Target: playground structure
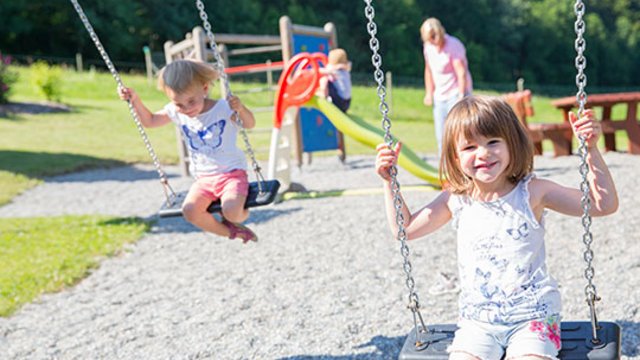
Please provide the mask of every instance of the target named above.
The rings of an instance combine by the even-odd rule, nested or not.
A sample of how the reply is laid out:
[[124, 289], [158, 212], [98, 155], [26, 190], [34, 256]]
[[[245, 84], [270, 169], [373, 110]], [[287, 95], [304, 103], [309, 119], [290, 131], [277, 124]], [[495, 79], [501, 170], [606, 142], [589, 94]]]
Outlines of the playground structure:
[[[295, 68], [293, 57], [298, 54], [313, 52], [327, 56], [329, 51], [337, 46], [337, 32], [334, 24], [326, 23], [322, 28], [293, 24], [288, 16], [280, 17], [279, 25], [282, 44], [282, 55], [286, 68], [282, 73], [278, 84], [275, 98], [274, 119], [274, 126], [272, 131], [269, 161], [268, 177], [278, 179], [282, 185], [282, 189], [286, 191], [290, 185], [291, 161], [292, 155], [298, 167], [303, 165], [303, 154], [307, 152], [309, 161], [311, 157], [310, 152], [338, 149], [343, 162], [346, 154], [343, 135], [327, 117], [324, 113], [314, 107], [305, 106], [304, 102], [296, 101], [290, 104], [295, 105], [289, 112], [285, 106], [282, 113], [278, 110], [279, 103], [282, 108], [284, 98], [291, 100], [289, 92], [283, 90], [283, 85], [290, 83], [289, 75], [293, 75]], [[297, 81], [295, 87], [302, 91], [306, 91], [304, 98], [309, 101], [309, 96], [313, 96], [319, 80], [318, 63], [312, 62], [317, 67], [315, 72], [304, 72], [307, 76], [312, 75], [314, 80], [310, 83], [306, 81]], [[321, 63], [326, 64], [326, 59]], [[302, 75], [302, 72], [294, 72]]]
[[[273, 85], [273, 72], [282, 70], [291, 57], [300, 52], [310, 51], [327, 53], [338, 44], [335, 26], [331, 23], [326, 23], [323, 28], [293, 24], [288, 16], [282, 16], [279, 21], [280, 35], [222, 34], [215, 35], [223, 62], [228, 65], [230, 57], [251, 54], [281, 52], [282, 61], [268, 61], [263, 64], [255, 64], [229, 67], [224, 71], [229, 75], [235, 75], [266, 72], [267, 84], [265, 88], [251, 89], [247, 92], [265, 92], [278, 91]], [[345, 153], [343, 136], [321, 112], [316, 109], [302, 106], [296, 113], [287, 118], [279, 132], [279, 157], [281, 161], [278, 167], [282, 178], [286, 179], [291, 167], [290, 157], [295, 158], [298, 166], [302, 166], [303, 153], [309, 154], [309, 160], [311, 152], [338, 149], [343, 159]], [[179, 59], [194, 59], [208, 62], [213, 60], [213, 53], [207, 46], [208, 40], [204, 29], [198, 26], [185, 35], [185, 39], [179, 42], [168, 41], [164, 44], [165, 60], [167, 64]], [[177, 129], [177, 134], [181, 173], [184, 177], [189, 175], [187, 150]], [[255, 112], [272, 111], [271, 107], [251, 110]], [[244, 47], [235, 49], [233, 45], [241, 45]], [[227, 94], [221, 89], [222, 97]], [[287, 186], [282, 186], [285, 191]]]
[[[296, 108], [303, 107], [312, 108], [325, 116], [338, 130], [363, 144], [375, 149], [378, 144], [384, 142], [384, 132], [360, 119], [347, 115], [327, 100], [315, 95], [319, 80], [321, 76], [319, 70], [322, 64], [326, 64], [327, 60], [326, 55], [322, 53], [301, 53], [291, 58], [280, 78], [274, 111], [274, 125], [271, 148], [268, 177], [278, 179], [285, 189], [290, 185], [290, 176], [289, 151], [286, 146], [289, 142], [291, 131], [285, 124], [295, 124]], [[406, 169], [414, 175], [436, 186], [440, 186], [438, 170], [425, 162], [405, 144], [402, 148], [398, 161], [399, 165]]]

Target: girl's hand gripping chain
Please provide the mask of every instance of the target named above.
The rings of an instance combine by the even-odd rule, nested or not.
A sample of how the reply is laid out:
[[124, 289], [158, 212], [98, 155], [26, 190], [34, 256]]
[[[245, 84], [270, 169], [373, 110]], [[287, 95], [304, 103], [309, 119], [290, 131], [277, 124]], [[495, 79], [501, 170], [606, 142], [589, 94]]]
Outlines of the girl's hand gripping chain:
[[385, 143], [380, 144], [376, 147], [377, 153], [376, 161], [375, 165], [376, 167], [376, 171], [381, 178], [386, 181], [389, 181], [391, 178], [389, 171], [392, 166], [396, 164], [402, 147], [402, 142], [397, 142], [393, 150]]
[[596, 146], [599, 139], [602, 133], [602, 130], [600, 122], [596, 120], [592, 109], [585, 109], [580, 118], [579, 118], [573, 113], [569, 113], [569, 119], [574, 133], [578, 138], [583, 137], [586, 142], [587, 148], [591, 149]]

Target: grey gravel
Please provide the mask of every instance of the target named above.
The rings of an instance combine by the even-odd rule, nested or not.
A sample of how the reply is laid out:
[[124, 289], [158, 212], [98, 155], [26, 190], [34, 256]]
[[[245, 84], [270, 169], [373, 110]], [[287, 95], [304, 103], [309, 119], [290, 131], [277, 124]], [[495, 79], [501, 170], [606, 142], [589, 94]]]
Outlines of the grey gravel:
[[[158, 220], [149, 233], [118, 256], [101, 260], [101, 265], [77, 285], [54, 294], [46, 294], [8, 318], [0, 318], [0, 359], [395, 359], [412, 324], [411, 314], [405, 307], [407, 297], [399, 248], [386, 226], [379, 180], [374, 173], [372, 156], [351, 156], [343, 166], [334, 156], [314, 158], [312, 163], [294, 171], [293, 180], [309, 190], [371, 189], [370, 194], [287, 201], [253, 210], [247, 224], [259, 234], [260, 242], [246, 245], [202, 232], [178, 218]], [[625, 359], [640, 359], [640, 265], [639, 156], [608, 152], [604, 157], [610, 166], [620, 193], [621, 209], [613, 216], [594, 219], [596, 286], [602, 300], [598, 305], [599, 319], [618, 322], [623, 328], [622, 351]], [[90, 171], [45, 179], [45, 183], [21, 195], [0, 209], [0, 217], [54, 216], [64, 214], [100, 214], [152, 218], [163, 199], [162, 190], [152, 166], [137, 166]], [[585, 303], [580, 219], [549, 213], [547, 220], [547, 249], [550, 269], [561, 284], [565, 320], [588, 319], [588, 309]], [[424, 239], [411, 243], [411, 257], [425, 319], [429, 324], [456, 321], [456, 294], [430, 296], [427, 290], [437, 282], [439, 272], [455, 272], [455, 237], [449, 225]], [[573, 186], [579, 184], [578, 157], [536, 157], [536, 174]], [[437, 195], [434, 191], [409, 191], [404, 194], [410, 207], [414, 210]], [[191, 180], [179, 178], [177, 168], [167, 168], [172, 185], [177, 190], [187, 189]], [[423, 183], [401, 168], [399, 177], [403, 186]]]

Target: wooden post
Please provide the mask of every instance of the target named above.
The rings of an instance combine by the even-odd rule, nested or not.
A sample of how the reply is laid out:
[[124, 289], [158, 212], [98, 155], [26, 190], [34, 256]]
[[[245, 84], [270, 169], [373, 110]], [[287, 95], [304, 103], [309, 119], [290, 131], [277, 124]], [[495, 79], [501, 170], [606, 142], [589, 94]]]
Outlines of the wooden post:
[[293, 32], [291, 19], [287, 16], [282, 16], [279, 20], [279, 26], [282, 48], [282, 57], [285, 67], [292, 56], [292, 34]]
[[82, 72], [83, 70], [83, 61], [82, 54], [80, 53], [76, 53], [76, 57], [75, 55], [76, 61], [76, 67], [78, 72]]
[[193, 29], [191, 38], [193, 42], [194, 50], [195, 54], [194, 55], [194, 59], [206, 62], [208, 61], [207, 56], [207, 42], [205, 32], [203, 28], [198, 26]]
[[392, 112], [393, 105], [392, 86], [393, 88], [392, 81], [392, 73], [388, 70], [385, 74], [385, 83], [387, 98], [387, 102], [389, 114], [393, 113]]
[[268, 60], [267, 59], [266, 64], [268, 66], [266, 74], [267, 78], [267, 94], [269, 94], [269, 98], [271, 99], [271, 104], [274, 105], [275, 103], [274, 96], [275, 98], [275, 92], [273, 89], [273, 69], [271, 68], [272, 64], [272, 60]]
[[[217, 48], [220, 54], [220, 58], [223, 63], [224, 64], [217, 64], [217, 67], [221, 65], [226, 69], [229, 64], [228, 53], [227, 47], [223, 44], [219, 44], [218, 43]], [[219, 81], [220, 90], [221, 98], [227, 98], [228, 94], [228, 90], [229, 89], [225, 88], [225, 84], [224, 81]], [[229, 76], [231, 75], [227, 74], [227, 78], [231, 77]], [[218, 60], [216, 59], [214, 58], [214, 60]]]
[[267, 70], [266, 74], [267, 78], [267, 86], [269, 90], [270, 92], [273, 86], [273, 71], [271, 67], [272, 63], [271, 60], [267, 60], [265, 64], [267, 65]]
[[173, 57], [171, 51], [171, 49], [174, 44], [174, 42], [172, 41], [166, 41], [164, 44], [165, 63], [169, 65], [172, 61], [173, 63]]
[[147, 45], [143, 47], [143, 51], [145, 58], [145, 64], [148, 83], [151, 84], [153, 80], [153, 66], [151, 56], [150, 49]]

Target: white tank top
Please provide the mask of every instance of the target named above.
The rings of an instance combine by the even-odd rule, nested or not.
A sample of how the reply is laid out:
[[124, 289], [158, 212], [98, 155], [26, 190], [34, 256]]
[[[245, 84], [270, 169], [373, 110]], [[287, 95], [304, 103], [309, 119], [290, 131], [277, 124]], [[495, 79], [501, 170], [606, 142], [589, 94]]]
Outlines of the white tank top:
[[465, 195], [452, 194], [448, 204], [452, 214], [452, 225], [457, 231], [457, 250], [461, 289], [459, 300], [460, 315], [464, 318], [493, 323], [507, 324], [560, 314], [561, 308], [561, 300], [556, 281], [549, 275], [545, 264], [544, 221], [538, 222], [531, 209], [528, 185], [534, 175], [529, 175], [518, 183], [511, 192], [494, 201], [486, 202], [476, 201]]

